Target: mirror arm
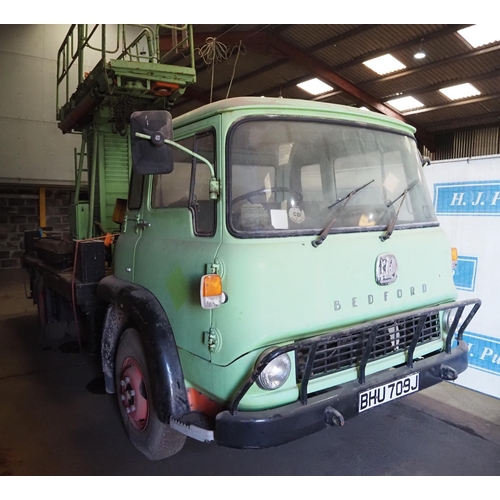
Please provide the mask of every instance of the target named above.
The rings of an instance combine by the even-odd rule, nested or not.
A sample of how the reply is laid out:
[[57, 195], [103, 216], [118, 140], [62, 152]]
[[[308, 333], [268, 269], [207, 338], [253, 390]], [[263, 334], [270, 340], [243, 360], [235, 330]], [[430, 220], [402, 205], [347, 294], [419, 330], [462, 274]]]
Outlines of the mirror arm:
[[[213, 166], [207, 159], [202, 156], [175, 142], [168, 139], [164, 139], [164, 143], [175, 147], [193, 156], [206, 164], [209, 168], [211, 173], [210, 186], [210, 199], [217, 199], [219, 195], [220, 191], [220, 186], [219, 182], [216, 178], [215, 174], [215, 170]], [[151, 136], [137, 132], [135, 134], [136, 137], [151, 140]]]

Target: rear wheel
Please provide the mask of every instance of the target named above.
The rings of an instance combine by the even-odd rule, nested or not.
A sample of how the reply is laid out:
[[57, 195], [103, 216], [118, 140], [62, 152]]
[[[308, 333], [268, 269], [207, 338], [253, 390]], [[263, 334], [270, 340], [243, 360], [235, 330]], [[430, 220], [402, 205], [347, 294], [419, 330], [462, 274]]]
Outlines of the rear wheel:
[[153, 404], [151, 384], [146, 356], [139, 332], [134, 328], [129, 328], [122, 333], [117, 350], [115, 369], [115, 382], [121, 416], [130, 440], [135, 447], [151, 460], [160, 460], [172, 456], [181, 450], [186, 440], [186, 436], [175, 431], [167, 424], [161, 422], [158, 418]]

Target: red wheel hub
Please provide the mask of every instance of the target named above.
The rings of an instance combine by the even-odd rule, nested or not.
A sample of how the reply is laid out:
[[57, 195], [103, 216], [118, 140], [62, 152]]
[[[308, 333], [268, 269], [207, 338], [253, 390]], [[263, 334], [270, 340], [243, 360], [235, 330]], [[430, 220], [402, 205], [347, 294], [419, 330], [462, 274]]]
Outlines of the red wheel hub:
[[146, 386], [143, 375], [139, 365], [135, 359], [131, 357], [127, 357], [123, 362], [121, 370], [120, 385], [120, 398], [131, 423], [137, 430], [142, 430], [146, 427], [149, 417], [149, 408], [147, 399]]

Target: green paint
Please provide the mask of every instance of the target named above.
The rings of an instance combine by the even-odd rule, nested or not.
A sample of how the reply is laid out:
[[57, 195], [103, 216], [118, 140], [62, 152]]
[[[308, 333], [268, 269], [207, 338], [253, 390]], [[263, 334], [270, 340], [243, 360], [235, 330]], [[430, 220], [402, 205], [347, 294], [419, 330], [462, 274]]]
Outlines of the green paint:
[[[216, 152], [213, 163], [221, 191], [216, 206], [216, 235], [204, 237], [194, 232], [193, 218], [203, 206], [154, 208], [151, 202], [153, 179], [144, 184], [141, 217], [151, 225], [139, 233], [134, 259], [135, 282], [150, 290], [163, 306], [173, 329], [185, 378], [189, 385], [226, 405], [251, 373], [262, 351], [352, 326], [429, 306], [451, 302], [457, 297], [452, 277], [449, 241], [436, 220], [412, 136], [414, 129], [403, 122], [378, 114], [330, 104], [286, 99], [234, 98], [202, 107], [173, 120], [175, 141], [186, 140], [209, 131], [215, 134]], [[292, 374], [278, 391], [264, 391], [254, 384], [241, 402], [241, 409], [254, 410], [273, 408], [297, 401], [299, 387], [295, 378], [295, 355], [291, 352]], [[213, 310], [202, 310], [199, 299], [199, 280], [213, 261], [218, 264], [228, 302]], [[357, 369], [349, 366], [310, 381], [309, 392], [322, 391], [357, 379]], [[368, 363], [366, 375], [386, 371], [405, 362], [405, 352], [396, 350]], [[377, 282], [377, 264], [385, 253], [396, 257], [399, 271], [397, 279], [381, 286]], [[292, 186], [305, 194], [302, 221], [287, 198]], [[443, 350], [443, 339], [438, 337], [415, 350], [419, 356], [430, 356]], [[286, 189], [252, 200], [232, 201], [253, 191], [273, 187]], [[334, 216], [339, 219], [320, 246], [311, 245]], [[331, 204], [359, 186], [364, 186], [343, 209]], [[396, 227], [391, 237], [383, 242], [380, 238], [393, 219]], [[316, 128], [283, 128], [285, 123], [315, 124]], [[401, 202], [400, 192], [418, 178], [418, 183]], [[217, 348], [211, 350], [208, 333], [218, 332]], [[170, 187], [181, 181], [173, 175]], [[262, 178], [250, 171], [261, 168]], [[321, 151], [321, 143], [331, 145]]]
[[[437, 221], [423, 175], [412, 126], [384, 115], [344, 106], [304, 100], [242, 97], [222, 100], [194, 110], [173, 120], [175, 144], [173, 171], [159, 179], [147, 174], [130, 190], [137, 198], [129, 209], [114, 251], [113, 275], [147, 289], [160, 302], [173, 331], [186, 384], [227, 407], [253, 371], [260, 356], [269, 348], [283, 347], [290, 352], [291, 374], [278, 390], [266, 391], [253, 384], [241, 401], [240, 410], [266, 410], [297, 402], [307, 354], [294, 343], [324, 334], [334, 334], [319, 348], [319, 367], [307, 386], [308, 394], [331, 391], [360, 377], [386, 372], [405, 363], [408, 349], [403, 337], [409, 334], [418, 308], [452, 302], [457, 294], [452, 277], [449, 241]], [[112, 219], [116, 198], [128, 198], [131, 151], [127, 119], [132, 110], [167, 109], [196, 78], [192, 26], [172, 26], [174, 38], [191, 61], [181, 66], [169, 65], [169, 54], [160, 53], [160, 26], [145, 29], [126, 42], [127, 26], [120, 27], [119, 38], [128, 52], [108, 57], [106, 25], [97, 30], [73, 24], [57, 57], [57, 112], [62, 132], [82, 132], [82, 147], [76, 161], [76, 197], [71, 213], [72, 234], [80, 238], [95, 235], [95, 222], [107, 232], [119, 229]], [[201, 308], [199, 294], [200, 280], [204, 273], [220, 273], [227, 301], [213, 311]], [[364, 375], [358, 370], [363, 348], [359, 330], [370, 322], [384, 325], [376, 338], [381, 351], [368, 362]], [[415, 348], [415, 358], [441, 353], [446, 342], [434, 317], [429, 338]], [[87, 77], [83, 55], [93, 51], [99, 62]], [[80, 183], [88, 183], [89, 200], [80, 198]], [[71, 97], [66, 90], [71, 79], [79, 88]], [[164, 83], [179, 86], [166, 97]], [[80, 110], [89, 108], [89, 116], [82, 116]]]
[[167, 280], [167, 287], [170, 293], [173, 304], [177, 311], [180, 309], [187, 299], [189, 294], [189, 285], [188, 281], [182, 271], [180, 265], [177, 265], [172, 271], [170, 275]]

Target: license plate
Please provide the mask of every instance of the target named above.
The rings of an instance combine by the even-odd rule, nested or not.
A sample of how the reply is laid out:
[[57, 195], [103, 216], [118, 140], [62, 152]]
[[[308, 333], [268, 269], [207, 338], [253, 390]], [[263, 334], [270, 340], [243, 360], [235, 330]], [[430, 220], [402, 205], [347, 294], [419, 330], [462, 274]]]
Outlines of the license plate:
[[419, 373], [417, 372], [400, 379], [391, 382], [359, 393], [359, 404], [358, 409], [359, 413], [404, 396], [419, 390]]

